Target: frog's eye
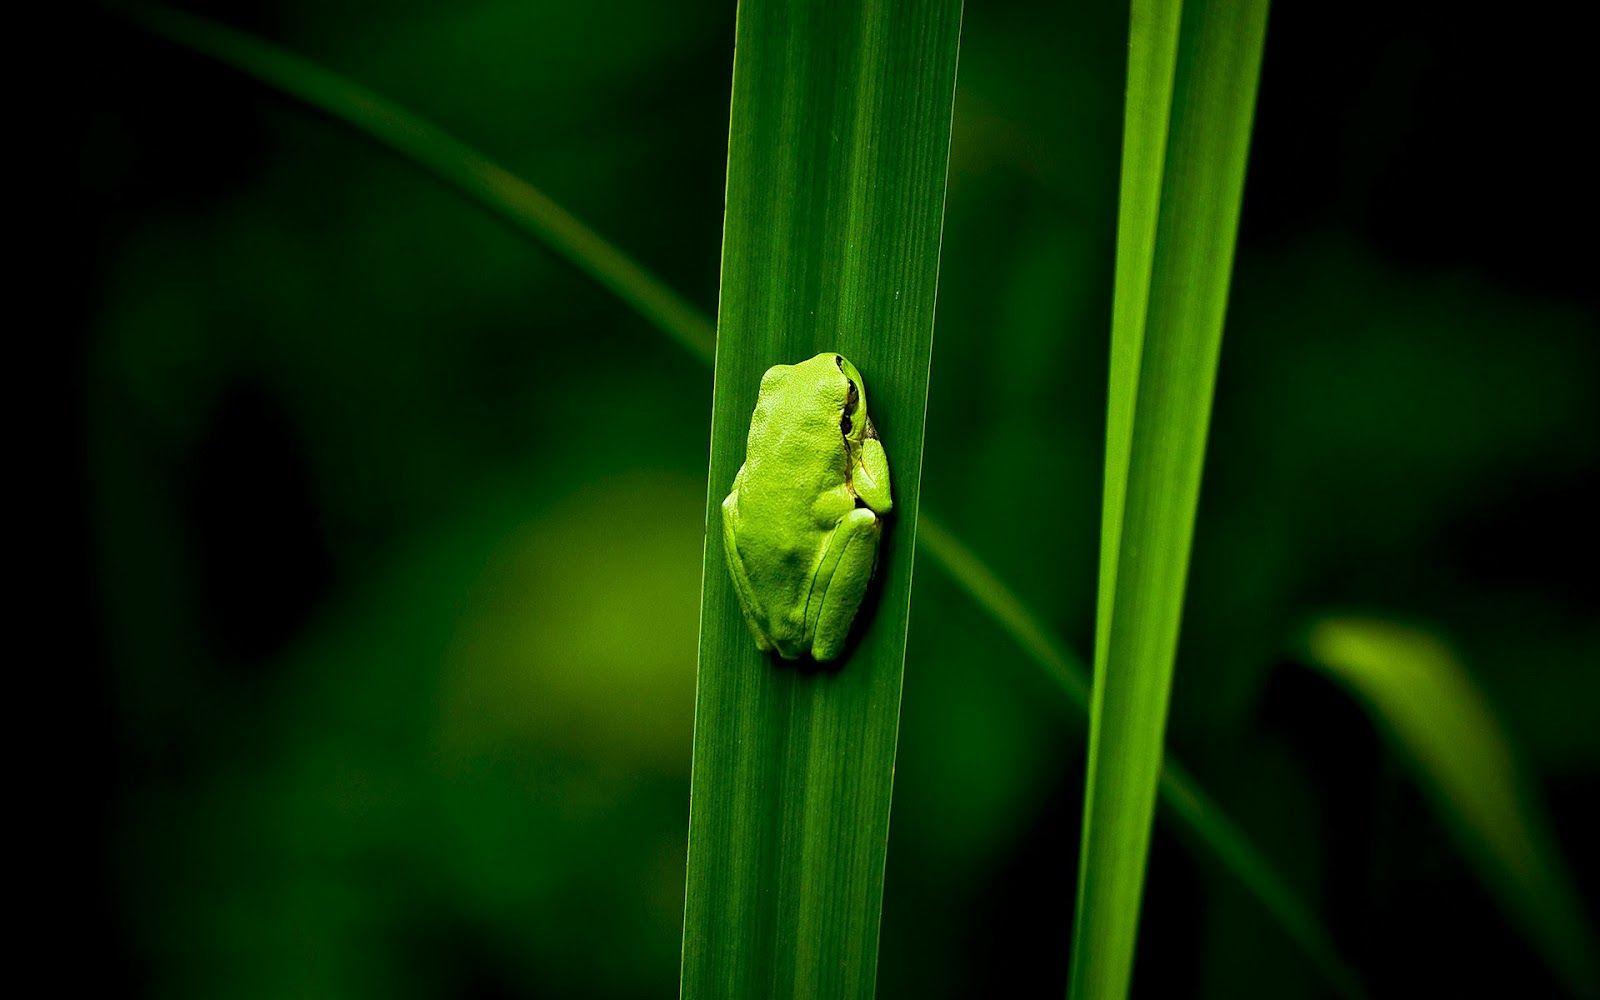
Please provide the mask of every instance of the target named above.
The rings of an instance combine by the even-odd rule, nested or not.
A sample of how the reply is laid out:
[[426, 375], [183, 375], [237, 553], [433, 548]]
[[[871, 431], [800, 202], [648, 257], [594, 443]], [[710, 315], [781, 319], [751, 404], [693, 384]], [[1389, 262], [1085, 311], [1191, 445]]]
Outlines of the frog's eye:
[[848, 389], [840, 423], [842, 433], [849, 435], [853, 425], [852, 416], [859, 404], [859, 391], [854, 381], [847, 378]]

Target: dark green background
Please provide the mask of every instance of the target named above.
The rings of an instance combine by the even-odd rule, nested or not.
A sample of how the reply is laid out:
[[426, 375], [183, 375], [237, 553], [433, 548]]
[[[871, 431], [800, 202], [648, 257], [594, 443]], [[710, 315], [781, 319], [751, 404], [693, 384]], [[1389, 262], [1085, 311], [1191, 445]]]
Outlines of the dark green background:
[[[90, 606], [84, 743], [99, 763], [88, 786], [86, 945], [137, 993], [158, 996], [666, 996], [676, 990], [710, 373], [574, 272], [388, 153], [212, 64], [85, 13], [67, 119], [74, 211], [86, 220], [68, 315], [79, 532]], [[1600, 598], [1581, 544], [1600, 505], [1600, 375], [1591, 245], [1594, 185], [1583, 164], [1583, 34], [1547, 10], [1437, 16], [1420, 5], [1284, 3], [1273, 13], [1173, 708], [1172, 743], [1316, 906], [1381, 995], [1517, 986], [1520, 996], [1554, 989], [1355, 702], [1286, 653], [1307, 615], [1356, 608], [1434, 627], [1453, 641], [1526, 753], [1593, 912], [1600, 827], [1585, 811], [1600, 773]], [[969, 0], [963, 39], [922, 496], [1082, 652], [1091, 637], [1126, 7], [1107, 4]], [[311, 57], [439, 122], [549, 193], [710, 311], [716, 299], [734, 3], [588, 0], [301, 2], [196, 5]], [[924, 560], [915, 578], [879, 981], [884, 996], [1058, 995], [1065, 982], [1082, 776], [1080, 725], [1012, 646]], [[1140, 995], [1317, 996], [1316, 976], [1250, 901], [1158, 832], [1136, 975]]]

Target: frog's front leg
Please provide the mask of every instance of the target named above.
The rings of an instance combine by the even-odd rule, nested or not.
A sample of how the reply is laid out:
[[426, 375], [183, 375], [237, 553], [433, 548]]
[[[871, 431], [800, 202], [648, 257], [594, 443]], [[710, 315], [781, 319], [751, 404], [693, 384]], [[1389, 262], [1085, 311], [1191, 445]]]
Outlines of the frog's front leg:
[[873, 572], [881, 535], [881, 523], [870, 508], [855, 508], [844, 517], [830, 536], [820, 562], [807, 607], [807, 617], [812, 637], [812, 655], [818, 662], [827, 662], [837, 657], [843, 648]]
[[888, 464], [885, 450], [868, 420], [866, 426], [867, 435], [862, 442], [859, 461], [853, 472], [853, 488], [857, 496], [878, 515], [886, 514], [893, 508]]

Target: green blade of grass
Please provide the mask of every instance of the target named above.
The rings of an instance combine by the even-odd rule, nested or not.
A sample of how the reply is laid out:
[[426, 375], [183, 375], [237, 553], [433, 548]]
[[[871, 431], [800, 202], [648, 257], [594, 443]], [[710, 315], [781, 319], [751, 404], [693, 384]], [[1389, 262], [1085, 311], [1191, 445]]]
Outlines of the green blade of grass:
[[250, 36], [199, 17], [164, 8], [130, 5], [111, 8], [154, 34], [225, 63], [368, 135], [462, 192], [554, 252], [621, 299], [698, 358], [711, 361], [716, 333], [702, 312], [531, 185], [435, 125], [325, 69]]
[[[620, 287], [619, 298], [707, 364], [712, 358], [712, 324], [666, 289], [664, 284], [562, 210], [547, 214], [548, 198], [442, 130], [345, 79], [250, 36], [198, 18], [167, 11], [144, 11], [135, 20], [157, 35], [217, 59], [349, 125], [422, 166], [534, 240], [558, 253], [607, 287]], [[1192, 832], [1186, 842], [1199, 844], [1242, 882], [1344, 994], [1357, 995], [1351, 974], [1313, 914], [1241, 832], [1186, 777], [1175, 783], [1163, 780], [1161, 794], [1171, 816]], [[932, 515], [919, 514], [917, 544], [1023, 651], [1029, 660], [1055, 682], [1077, 712], [1087, 714], [1088, 682], [1083, 664], [1005, 584]], [[474, 178], [503, 175], [509, 182], [482, 186]], [[574, 233], [577, 239], [556, 240], [559, 232]]]
[[1113, 321], [1096, 646], [1084, 812], [1070, 991], [1075, 997], [1122, 998], [1128, 993], [1190, 548], [1266, 21], [1265, 0], [1133, 0]]
[[[683, 996], [868, 997], [873, 992], [917, 516], [921, 459], [961, 6], [960, 0], [866, 0], [860, 3], [816, 3], [811, 0], [741, 0], [738, 9], [714, 398], [691, 799], [682, 978]], [[897, 502], [878, 561], [879, 599], [867, 610], [857, 645], [841, 664], [824, 669], [780, 662], [758, 652], [741, 616], [721, 541], [720, 505], [741, 462], [761, 376], [767, 367], [837, 350], [859, 367], [893, 471]]]
[[1484, 882], [1519, 923], [1546, 960], [1578, 996], [1600, 996], [1600, 947], [1541, 808], [1528, 790], [1531, 786], [1512, 742], [1488, 702], [1447, 645], [1428, 632], [1385, 621], [1352, 617], [1328, 617], [1311, 625], [1305, 643], [1310, 662], [1359, 697], [1405, 759]]
[[[1268, 860], [1178, 762], [1168, 759], [1163, 762], [1159, 788], [1160, 801], [1168, 817], [1184, 832], [1183, 843], [1231, 873], [1274, 919], [1340, 996], [1360, 997], [1365, 990], [1313, 912], [1279, 876]], [[918, 538], [925, 554], [937, 565], [1022, 648], [1030, 660], [1055, 683], [1080, 716], [1088, 711], [1089, 685], [1081, 659], [1066, 649], [1028, 607], [974, 554], [930, 516], [923, 515]]]

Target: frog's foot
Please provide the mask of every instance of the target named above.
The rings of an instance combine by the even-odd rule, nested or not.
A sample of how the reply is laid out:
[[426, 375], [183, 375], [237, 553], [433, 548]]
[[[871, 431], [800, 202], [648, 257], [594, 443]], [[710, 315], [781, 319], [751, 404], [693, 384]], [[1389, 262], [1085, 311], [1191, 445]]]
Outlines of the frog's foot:
[[735, 498], [731, 495], [722, 504], [723, 537], [726, 561], [746, 623], [755, 639], [757, 646], [763, 653], [770, 652], [775, 646], [760, 625], [760, 606], [754, 595], [754, 591], [735, 542], [730, 508]]
[[820, 562], [807, 608], [807, 621], [812, 638], [812, 656], [819, 662], [829, 662], [841, 653], [873, 572], [881, 534], [881, 523], [870, 508], [856, 508], [846, 515], [831, 535]]

